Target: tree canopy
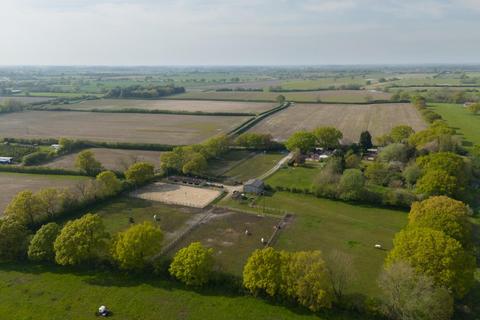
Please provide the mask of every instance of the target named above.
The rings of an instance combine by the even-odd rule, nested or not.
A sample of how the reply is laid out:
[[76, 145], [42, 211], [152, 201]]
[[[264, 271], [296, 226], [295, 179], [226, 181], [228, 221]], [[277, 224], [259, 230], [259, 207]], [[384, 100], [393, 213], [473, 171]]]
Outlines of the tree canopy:
[[30, 260], [37, 261], [48, 261], [53, 262], [55, 256], [54, 249], [53, 245], [61, 230], [60, 226], [53, 222], [51, 222], [42, 226], [35, 234], [30, 243], [28, 250], [28, 256]]
[[169, 269], [171, 275], [187, 285], [192, 286], [201, 286], [205, 284], [209, 281], [212, 271], [214, 261], [213, 260], [213, 249], [204, 247], [200, 242], [193, 242], [188, 246], [178, 251], [175, 255]]
[[75, 164], [76, 167], [84, 172], [89, 175], [95, 175], [102, 171], [102, 166], [100, 162], [96, 160], [92, 151], [88, 150], [84, 150], [78, 154], [76, 159]]
[[297, 149], [301, 151], [303, 153], [310, 151], [315, 147], [317, 139], [313, 133], [305, 131], [298, 131], [291, 135], [286, 142], [285, 145], [289, 151], [294, 151]]
[[163, 234], [159, 227], [155, 226], [152, 222], [145, 222], [133, 226], [122, 232], [118, 233], [112, 247], [112, 256], [122, 269], [131, 270], [142, 270], [148, 265], [149, 259], [160, 252], [163, 240]]
[[474, 256], [464, 251], [461, 243], [442, 232], [428, 228], [409, 228], [399, 232], [394, 239], [394, 247], [388, 255], [386, 260], [387, 266], [391, 266], [394, 262], [404, 261], [413, 267], [418, 274], [424, 274], [433, 278], [436, 284], [452, 290], [457, 297], [461, 297], [466, 293], [473, 283], [473, 273], [475, 269], [475, 260]]
[[76, 265], [85, 262], [94, 258], [103, 252], [105, 245], [105, 241], [108, 237], [108, 233], [105, 231], [105, 227], [102, 220], [98, 215], [89, 213], [78, 219], [67, 222], [54, 242], [55, 260], [59, 265]]
[[13, 217], [8, 217], [0, 220], [0, 261], [11, 261], [19, 258], [23, 258], [26, 254], [28, 243], [28, 239], [29, 233], [27, 228], [22, 224], [16, 221]]
[[314, 130], [314, 134], [317, 139], [318, 145], [321, 147], [328, 149], [334, 149], [340, 146], [340, 141], [343, 137], [343, 133], [339, 130], [333, 127], [320, 127]]
[[154, 167], [152, 164], [144, 162], [139, 162], [130, 166], [125, 172], [125, 176], [128, 182], [137, 185], [141, 185], [153, 178], [154, 174]]

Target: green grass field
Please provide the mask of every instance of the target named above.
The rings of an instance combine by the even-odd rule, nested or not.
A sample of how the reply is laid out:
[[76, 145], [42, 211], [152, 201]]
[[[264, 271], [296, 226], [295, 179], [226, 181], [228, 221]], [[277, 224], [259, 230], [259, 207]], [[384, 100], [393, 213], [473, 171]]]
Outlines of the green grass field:
[[473, 144], [480, 145], [480, 115], [474, 115], [461, 105], [459, 104], [452, 104], [434, 103], [429, 105], [431, 109], [442, 116], [442, 118], [446, 120], [449, 125], [457, 130], [457, 131], [462, 137], [466, 141], [466, 145]]
[[314, 164], [301, 167], [292, 167], [288, 166], [280, 169], [267, 179], [265, 183], [275, 188], [275, 187], [294, 188], [303, 190], [304, 189], [311, 189], [316, 177], [320, 171], [321, 166], [317, 164], [313, 165]]
[[250, 297], [213, 289], [198, 291], [187, 289], [175, 282], [146, 275], [133, 277], [107, 272], [76, 271], [52, 266], [45, 266], [2, 264], [0, 268], [0, 290], [1, 294], [0, 319], [45, 320], [55, 320], [76, 319], [81, 320], [98, 319], [94, 314], [100, 305], [105, 305], [113, 311], [112, 319], [129, 320], [218, 319], [255, 319], [288, 320], [307, 319], [342, 320], [365, 319], [365, 317], [339, 314], [332, 316], [316, 316], [302, 309], [292, 309]]
[[[286, 192], [277, 192], [272, 195], [261, 198], [257, 201], [258, 209], [253, 209], [232, 199], [224, 199], [219, 205], [235, 207], [241, 209], [262, 211], [263, 204], [268, 208], [275, 208], [294, 213], [294, 222], [282, 232], [275, 247], [291, 251], [306, 250], [322, 250], [326, 257], [334, 249], [347, 253], [352, 256], [356, 277], [349, 292], [372, 296], [378, 294], [376, 280], [380, 272], [387, 253], [392, 247], [392, 240], [395, 234], [407, 224], [407, 212], [360, 205], [354, 205], [342, 202], [317, 198], [313, 196]], [[382, 245], [385, 250], [380, 250], [373, 247], [377, 243]]]
[[257, 153], [245, 150], [231, 150], [226, 154], [217, 159], [214, 159], [208, 163], [208, 167], [207, 174], [214, 176], [222, 176], [228, 171], [232, 169], [244, 161], [247, 161]]
[[234, 181], [243, 182], [249, 180], [249, 179], [257, 177], [265, 173], [275, 165], [279, 161], [287, 155], [283, 153], [260, 153], [245, 161], [241, 162], [240, 164], [227, 171], [223, 175], [227, 178], [227, 182], [236, 182]]

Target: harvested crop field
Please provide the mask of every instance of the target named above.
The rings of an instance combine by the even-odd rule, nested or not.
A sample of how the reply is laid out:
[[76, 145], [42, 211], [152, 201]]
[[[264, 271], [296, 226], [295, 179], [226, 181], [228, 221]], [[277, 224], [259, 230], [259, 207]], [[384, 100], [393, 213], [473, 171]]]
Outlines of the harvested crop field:
[[89, 178], [72, 176], [51, 175], [29, 174], [12, 173], [0, 172], [0, 185], [6, 186], [0, 195], [0, 214], [3, 214], [4, 210], [10, 202], [13, 197], [18, 193], [25, 190], [29, 190], [34, 192], [44, 188], [50, 187], [59, 189], [72, 188]]
[[[138, 162], [147, 162], [153, 164], [158, 169], [162, 152], [158, 151], [130, 150], [99, 148], [87, 149], [93, 152], [95, 159], [99, 161], [105, 169], [111, 170], [124, 171], [132, 164]], [[76, 170], [75, 161], [78, 153], [73, 153], [57, 158], [51, 162], [44, 164], [45, 167], [66, 169], [71, 170]]]
[[196, 208], [204, 208], [221, 195], [221, 191], [217, 190], [193, 187], [182, 185], [172, 184], [157, 182], [132, 193], [132, 196], [135, 197], [147, 200], [163, 202], [163, 203], [175, 205], [179, 205]]
[[326, 126], [332, 126], [337, 128], [342, 131], [344, 136], [343, 143], [357, 142], [361, 132], [367, 130], [375, 137], [389, 133], [392, 128], [398, 125], [408, 125], [417, 131], [427, 128], [418, 111], [411, 104], [383, 104], [361, 105], [340, 105], [318, 104], [298, 104], [290, 107], [267, 118], [256, 125], [250, 131], [255, 132], [272, 134], [273, 137], [278, 140], [285, 140], [292, 134], [297, 131], [304, 130], [312, 130], [317, 127]]
[[103, 113], [52, 111], [29, 111], [27, 112], [5, 114], [0, 116], [0, 136], [4, 137], [25, 138], [58, 138], [62, 137], [76, 139], [111, 142], [146, 143], [180, 145], [199, 143], [217, 134], [227, 133], [248, 119], [248, 117], [236, 116], [205, 116], [183, 115], [153, 114]]
[[[216, 101], [194, 100], [143, 100], [121, 99], [100, 99], [98, 100], [88, 100], [66, 106], [62, 104], [62, 108], [67, 108], [73, 110], [91, 110], [95, 109], [112, 111], [126, 109], [139, 109], [152, 111], [157, 110], [176, 112], [174, 111], [215, 113], [216, 112], [239, 113], [260, 113], [271, 109], [275, 107], [274, 103], [241, 102], [231, 101]], [[56, 104], [46, 108], [57, 108]]]
[[278, 95], [284, 95], [287, 100], [297, 102], [318, 102], [322, 101], [329, 102], [362, 103], [373, 100], [389, 100], [393, 94], [374, 90], [322, 90], [320, 91], [294, 92], [264, 92], [252, 91], [248, 92], [244, 91], [235, 92], [197, 91], [193, 91], [171, 97], [173, 99], [208, 99], [221, 100], [258, 101], [275, 101]]

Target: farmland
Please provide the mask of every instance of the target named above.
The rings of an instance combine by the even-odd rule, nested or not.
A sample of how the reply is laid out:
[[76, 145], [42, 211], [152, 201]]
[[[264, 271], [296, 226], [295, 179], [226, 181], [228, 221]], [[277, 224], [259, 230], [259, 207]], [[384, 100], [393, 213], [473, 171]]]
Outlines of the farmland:
[[[276, 192], [271, 196], [266, 196], [258, 200], [260, 213], [264, 204], [268, 208], [274, 208], [291, 212], [295, 214], [294, 222], [281, 232], [275, 247], [281, 249], [293, 251], [304, 250], [321, 250], [326, 256], [335, 249], [351, 255], [353, 259], [357, 277], [350, 292], [371, 295], [377, 294], [376, 280], [381, 270], [387, 251], [392, 248], [392, 241], [394, 234], [400, 230], [407, 222], [406, 212], [359, 205], [355, 205], [324, 199], [320, 199], [313, 196], [283, 192]], [[227, 205], [246, 210], [253, 209], [232, 199], [225, 199], [219, 204]], [[381, 243], [385, 250], [374, 249], [374, 243]]]
[[17, 101], [23, 103], [32, 103], [45, 102], [51, 100], [50, 98], [46, 97], [32, 97], [14, 96], [0, 96], [0, 104], [8, 100], [12, 100]]
[[461, 105], [457, 104], [447, 104], [435, 103], [430, 105], [431, 109], [442, 116], [442, 118], [446, 120], [449, 125], [457, 130], [457, 133], [461, 135], [464, 140], [466, 141], [466, 145], [471, 145], [472, 143], [480, 145], [480, 115], [474, 115]]
[[270, 117], [260, 122], [250, 130], [259, 133], [269, 133], [275, 138], [281, 140], [285, 140], [293, 133], [300, 130], [311, 130], [321, 126], [334, 126], [344, 133], [343, 143], [349, 143], [357, 141], [361, 132], [367, 130], [375, 137], [388, 133], [394, 127], [398, 125], [408, 125], [417, 130], [421, 130], [425, 128], [425, 124], [416, 109], [411, 104], [385, 104], [363, 105], [339, 105], [317, 104], [297, 104]]
[[71, 188], [88, 178], [83, 177], [68, 176], [52, 175], [24, 174], [16, 173], [10, 173], [0, 172], [0, 183], [4, 186], [9, 186], [3, 190], [0, 196], [0, 213], [2, 213], [13, 197], [19, 192], [26, 190], [37, 191], [43, 188], [51, 187], [54, 188]]
[[[135, 150], [107, 149], [108, 148], [93, 148], [87, 150], [92, 151], [96, 160], [97, 160], [102, 164], [104, 168], [109, 170], [124, 171], [132, 164], [138, 162], [147, 162], [153, 164], [158, 169], [162, 152], [155, 151]], [[70, 170], [76, 169], [75, 164], [75, 160], [78, 154], [79, 153], [73, 153], [56, 158], [52, 161], [43, 165], [43, 166], [53, 168], [58, 168]]]
[[[88, 100], [77, 103], [62, 106], [62, 108], [67, 108], [71, 110], [77, 110], [84, 111], [91, 110], [114, 111], [125, 109], [139, 109], [153, 111], [188, 112], [198, 112], [213, 113], [217, 112], [236, 113], [260, 113], [271, 109], [276, 106], [272, 103], [255, 103], [239, 102], [217, 101], [173, 100], [139, 100], [129, 99], [125, 100], [117, 99], [100, 99], [98, 100]], [[57, 108], [57, 105], [51, 105], [46, 108]]]
[[219, 133], [226, 133], [248, 119], [247, 117], [173, 115], [159, 114], [123, 114], [53, 111], [29, 111], [20, 113], [5, 114], [0, 116], [0, 136], [20, 138], [58, 138], [62, 137], [95, 141], [168, 144], [177, 145], [198, 143]]
[[323, 90], [321, 91], [293, 92], [260, 92], [256, 91], [252, 92], [245, 92], [240, 91], [236, 92], [197, 91], [193, 91], [171, 97], [171, 99], [202, 99], [206, 100], [210, 99], [215, 100], [227, 100], [250, 101], [275, 101], [278, 95], [284, 95], [288, 101], [301, 102], [317, 102], [321, 101], [332, 102], [357, 103], [364, 103], [370, 100], [390, 100], [391, 94], [378, 91], [364, 90]]

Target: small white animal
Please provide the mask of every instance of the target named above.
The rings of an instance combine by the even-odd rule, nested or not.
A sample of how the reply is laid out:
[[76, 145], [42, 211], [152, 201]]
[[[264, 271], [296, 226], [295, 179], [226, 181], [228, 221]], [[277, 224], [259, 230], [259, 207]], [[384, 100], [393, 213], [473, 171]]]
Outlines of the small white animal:
[[383, 247], [379, 244], [375, 244], [374, 246], [376, 249], [380, 249]]

